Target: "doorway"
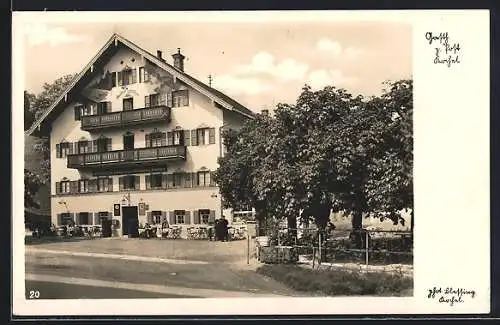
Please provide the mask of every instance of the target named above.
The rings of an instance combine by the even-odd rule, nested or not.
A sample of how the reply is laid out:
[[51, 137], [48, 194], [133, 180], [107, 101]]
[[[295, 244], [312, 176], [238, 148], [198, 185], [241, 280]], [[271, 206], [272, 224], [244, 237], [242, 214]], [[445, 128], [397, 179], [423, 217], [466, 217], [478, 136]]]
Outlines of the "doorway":
[[127, 207], [122, 207], [122, 234], [131, 237], [136, 238], [139, 234], [138, 230], [139, 226], [138, 217], [138, 206], [129, 206]]
[[123, 142], [124, 150], [134, 150], [134, 134], [125, 134], [123, 137]]
[[107, 238], [112, 236], [112, 220], [107, 217], [101, 217], [102, 233], [102, 237], [103, 237]]

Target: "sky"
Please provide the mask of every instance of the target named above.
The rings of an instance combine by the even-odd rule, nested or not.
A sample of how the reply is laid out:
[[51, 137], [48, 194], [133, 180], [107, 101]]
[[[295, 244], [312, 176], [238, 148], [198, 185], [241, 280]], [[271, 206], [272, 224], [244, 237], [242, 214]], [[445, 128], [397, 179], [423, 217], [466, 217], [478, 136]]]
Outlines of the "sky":
[[[76, 23], [50, 24], [46, 22], [34, 22], [25, 26], [25, 89], [38, 94], [43, 83], [52, 81], [64, 75], [79, 72], [115, 32], [155, 55], [159, 49], [168, 62], [172, 63], [171, 55], [179, 48], [186, 57], [185, 72], [208, 84], [208, 76], [212, 75], [212, 86], [232, 97], [256, 113], [262, 109], [272, 109], [278, 103], [294, 103], [305, 83], [317, 90], [330, 85], [346, 89], [354, 95], [372, 96], [381, 94], [383, 88], [382, 81], [412, 77], [412, 28], [410, 24], [373, 22], [301, 22], [276, 22], [262, 23], [252, 22], [230, 23], [226, 22], [180, 23]], [[60, 53], [66, 53], [62, 61]]]

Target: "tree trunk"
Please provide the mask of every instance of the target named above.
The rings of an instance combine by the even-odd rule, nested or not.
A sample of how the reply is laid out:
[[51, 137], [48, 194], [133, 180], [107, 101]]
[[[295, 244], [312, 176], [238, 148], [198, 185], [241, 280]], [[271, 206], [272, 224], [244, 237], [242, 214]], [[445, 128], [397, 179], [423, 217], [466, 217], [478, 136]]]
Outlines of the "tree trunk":
[[287, 220], [288, 234], [289, 239], [293, 242], [296, 242], [297, 236], [297, 216], [294, 212], [293, 214], [287, 216]]
[[412, 207], [411, 212], [411, 217], [410, 230], [412, 233], [413, 235], [414, 225], [414, 210]]
[[363, 245], [362, 221], [362, 212], [358, 211], [355, 211], [352, 216], [352, 225], [351, 240], [353, 240], [357, 249], [361, 249]]

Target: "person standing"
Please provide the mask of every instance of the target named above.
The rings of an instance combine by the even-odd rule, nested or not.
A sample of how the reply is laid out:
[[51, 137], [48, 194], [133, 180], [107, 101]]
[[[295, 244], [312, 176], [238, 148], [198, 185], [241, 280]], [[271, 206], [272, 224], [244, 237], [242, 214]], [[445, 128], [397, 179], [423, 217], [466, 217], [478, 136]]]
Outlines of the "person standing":
[[229, 237], [228, 230], [228, 222], [226, 218], [225, 220], [225, 216], [222, 216], [221, 219], [220, 224], [221, 222], [222, 241], [228, 241]]

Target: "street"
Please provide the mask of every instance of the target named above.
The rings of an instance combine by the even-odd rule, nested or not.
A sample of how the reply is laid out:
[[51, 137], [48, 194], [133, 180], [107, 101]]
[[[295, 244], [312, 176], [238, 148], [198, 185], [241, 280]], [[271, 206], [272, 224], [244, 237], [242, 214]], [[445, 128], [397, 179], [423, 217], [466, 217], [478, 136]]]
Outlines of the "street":
[[280, 283], [255, 273], [255, 264], [247, 265], [246, 260], [245, 241], [224, 243], [218, 242], [174, 240], [102, 239], [63, 243], [52, 243], [26, 246], [25, 262], [26, 270], [26, 291], [28, 300], [30, 292], [39, 292], [37, 299], [130, 298], [232, 297], [293, 296], [297, 294]]

